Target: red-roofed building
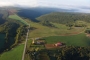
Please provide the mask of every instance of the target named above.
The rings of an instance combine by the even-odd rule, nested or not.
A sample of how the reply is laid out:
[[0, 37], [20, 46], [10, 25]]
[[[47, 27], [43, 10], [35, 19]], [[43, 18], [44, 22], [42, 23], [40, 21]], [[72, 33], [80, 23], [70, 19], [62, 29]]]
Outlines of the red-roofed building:
[[62, 46], [64, 44], [60, 42], [59, 42], [54, 45], [56, 46]]

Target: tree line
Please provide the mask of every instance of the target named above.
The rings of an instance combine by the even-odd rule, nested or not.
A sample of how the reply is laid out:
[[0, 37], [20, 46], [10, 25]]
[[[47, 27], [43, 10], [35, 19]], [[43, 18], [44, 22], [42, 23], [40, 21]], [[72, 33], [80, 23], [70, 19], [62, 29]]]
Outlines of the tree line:
[[28, 51], [27, 54], [29, 54], [30, 58], [36, 60], [90, 60], [90, 47], [81, 47], [69, 46], [65, 46], [67, 47], [53, 49], [44, 49], [36, 51]]

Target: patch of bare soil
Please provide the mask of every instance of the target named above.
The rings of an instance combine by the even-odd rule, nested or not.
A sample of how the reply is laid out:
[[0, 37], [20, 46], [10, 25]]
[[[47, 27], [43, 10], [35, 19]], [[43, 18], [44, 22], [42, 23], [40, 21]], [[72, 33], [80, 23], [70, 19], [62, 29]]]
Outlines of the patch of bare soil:
[[60, 46], [55, 46], [55, 44], [45, 44], [46, 49], [56, 48], [60, 48], [65, 46], [66, 45]]
[[87, 37], [90, 37], [90, 34], [86, 34]]

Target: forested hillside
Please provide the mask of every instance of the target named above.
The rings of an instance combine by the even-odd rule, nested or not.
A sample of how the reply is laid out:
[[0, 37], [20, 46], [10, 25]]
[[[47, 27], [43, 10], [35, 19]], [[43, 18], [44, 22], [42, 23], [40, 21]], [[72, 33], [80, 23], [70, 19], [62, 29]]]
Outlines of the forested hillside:
[[60, 12], [55, 12], [53, 13], [52, 13], [40, 16], [41, 17], [36, 18], [37, 20], [42, 22], [43, 21], [47, 21], [51, 22], [64, 24], [71, 23], [75, 22], [75, 21], [79, 20], [87, 22], [90, 22], [90, 14], [78, 13], [74, 13]]
[[14, 19], [8, 18], [9, 14], [8, 10], [0, 10], [0, 38], [1, 36], [3, 37], [1, 38], [0, 39], [0, 42], [2, 42], [2, 44], [0, 44], [0, 53], [4, 51], [10, 50], [11, 48], [15, 46], [19, 43], [23, 41], [25, 39], [25, 35], [27, 31], [27, 25], [25, 25], [19, 21]]

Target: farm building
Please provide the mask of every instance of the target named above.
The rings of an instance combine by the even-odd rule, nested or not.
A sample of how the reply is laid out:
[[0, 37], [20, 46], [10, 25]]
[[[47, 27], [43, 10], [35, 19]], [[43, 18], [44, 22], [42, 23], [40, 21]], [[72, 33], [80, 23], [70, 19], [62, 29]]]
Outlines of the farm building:
[[37, 39], [34, 40], [33, 38], [32, 43], [33, 44], [40, 45], [41, 44], [45, 44], [45, 41], [43, 40], [35, 40]]
[[62, 46], [64, 44], [61, 42], [59, 42], [54, 45], [56, 46]]

